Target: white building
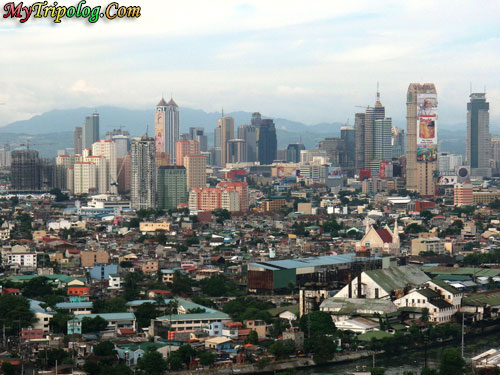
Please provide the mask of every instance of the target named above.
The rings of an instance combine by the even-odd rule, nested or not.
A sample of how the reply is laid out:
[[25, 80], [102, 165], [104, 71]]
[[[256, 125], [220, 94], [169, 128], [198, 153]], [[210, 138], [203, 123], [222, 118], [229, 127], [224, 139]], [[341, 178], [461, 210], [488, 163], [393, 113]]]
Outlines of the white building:
[[73, 169], [74, 182], [73, 187], [73, 191], [75, 195], [84, 194], [88, 194], [88, 193], [96, 190], [97, 186], [97, 176], [96, 165], [90, 162], [75, 162]]
[[451, 321], [452, 316], [455, 314], [456, 310], [452, 304], [444, 300], [444, 298], [437, 292], [428, 288], [424, 288], [420, 289], [415, 289], [405, 296], [394, 301], [395, 305], [399, 308], [406, 307], [415, 307], [424, 309], [424, 308], [428, 310], [429, 320], [430, 322], [439, 323], [443, 323]]
[[106, 173], [103, 177], [105, 181], [106, 190], [102, 192], [110, 191], [113, 195], [117, 193], [117, 158], [116, 143], [111, 140], [100, 140], [92, 144], [92, 156], [101, 156], [105, 158], [106, 168]]

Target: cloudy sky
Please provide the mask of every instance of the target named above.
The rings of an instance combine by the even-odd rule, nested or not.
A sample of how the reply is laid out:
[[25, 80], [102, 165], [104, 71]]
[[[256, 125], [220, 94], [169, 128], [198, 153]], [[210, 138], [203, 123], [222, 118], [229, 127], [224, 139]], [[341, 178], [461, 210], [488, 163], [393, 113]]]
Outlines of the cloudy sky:
[[[171, 92], [179, 105], [216, 112], [223, 106], [226, 112], [238, 110], [259, 111], [269, 116], [283, 117], [308, 123], [352, 121], [358, 106], [374, 104], [377, 80], [386, 111], [395, 124], [403, 125], [405, 120], [405, 93], [410, 82], [435, 82], [438, 92], [441, 122], [451, 124], [465, 121], [466, 104], [471, 82], [475, 91], [487, 90], [493, 121], [500, 116], [500, 84], [499, 1], [484, 0], [479, 3], [459, 0], [386, 0], [382, 1], [294, 0], [187, 0], [179, 1], [128, 0], [122, 5], [140, 5], [142, 9], [140, 19], [105, 21], [90, 25], [86, 20], [66, 19], [56, 26], [50, 19], [30, 20], [22, 25], [14, 20], [0, 18], [0, 103], [0, 126], [53, 109], [84, 106], [113, 105], [135, 108], [153, 108], [163, 93], [169, 97]], [[91, 0], [88, 5], [106, 7], [108, 0]], [[77, 1], [59, 0], [59, 4], [72, 5]]]

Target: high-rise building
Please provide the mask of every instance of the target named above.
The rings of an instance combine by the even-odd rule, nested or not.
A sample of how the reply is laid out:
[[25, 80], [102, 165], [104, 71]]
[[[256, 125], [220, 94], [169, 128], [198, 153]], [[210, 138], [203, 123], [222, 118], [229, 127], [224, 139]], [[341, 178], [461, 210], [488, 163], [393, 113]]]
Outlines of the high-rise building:
[[267, 165], [272, 164], [277, 157], [277, 141], [275, 125], [273, 119], [262, 119], [260, 113], [256, 112], [252, 114], [251, 124], [256, 127], [257, 131], [257, 159], [261, 165]]
[[355, 168], [358, 173], [359, 170], [364, 168], [364, 154], [365, 132], [365, 113], [355, 113], [355, 121], [354, 125], [355, 133]]
[[118, 189], [118, 193], [123, 194], [130, 192], [131, 174], [131, 156], [129, 152], [122, 158], [117, 158], [117, 173]]
[[112, 135], [111, 140], [115, 143], [116, 147], [116, 157], [119, 158], [124, 158], [130, 151], [130, 136], [126, 135]]
[[238, 139], [245, 139], [247, 146], [247, 162], [253, 162], [257, 161], [257, 127], [254, 125], [242, 125], [238, 127]]
[[184, 158], [184, 166], [186, 169], [187, 181], [187, 185], [188, 189], [199, 187], [206, 187], [206, 160], [205, 156], [201, 155], [186, 155]]
[[472, 184], [468, 183], [456, 183], [454, 186], [454, 204], [455, 206], [466, 205], [472, 205], [473, 203], [473, 188]]
[[415, 191], [424, 196], [434, 196], [435, 192], [437, 163], [437, 93], [434, 83], [410, 83], [407, 94], [407, 121], [406, 164], [406, 174], [407, 178], [406, 182], [407, 190]]
[[404, 144], [405, 146], [404, 130], [400, 128], [393, 126], [391, 130], [392, 132], [392, 142], [391, 140], [392, 148], [392, 158], [396, 159], [404, 155], [405, 153], [405, 149]]
[[22, 191], [36, 191], [40, 190], [40, 163], [38, 153], [36, 150], [14, 150], [11, 154], [11, 181], [13, 190]]
[[131, 205], [135, 210], [144, 209], [155, 208], [156, 204], [156, 190], [157, 172], [155, 156], [156, 156], [155, 145], [155, 139], [145, 136], [140, 138], [136, 138], [131, 141]]
[[355, 148], [355, 131], [353, 127], [347, 126], [343, 126], [345, 127], [341, 127], [341, 138], [343, 141], [344, 149], [344, 153], [341, 155], [340, 166], [344, 168], [348, 168], [353, 169], [355, 165], [355, 157], [356, 153]]
[[240, 210], [244, 212], [249, 210], [248, 209], [249, 205], [248, 188], [248, 184], [245, 182], [229, 182], [223, 181], [225, 182], [220, 182], [217, 186], [217, 188], [224, 189], [233, 189], [238, 193], [240, 200]]
[[286, 161], [292, 163], [299, 163], [300, 161], [300, 151], [305, 150], [305, 146], [301, 143], [293, 143], [288, 145], [287, 150], [287, 157]]
[[82, 161], [76, 161], [73, 167], [73, 191], [76, 195], [93, 193], [97, 192], [97, 167], [95, 163]]
[[364, 169], [372, 169], [372, 176], [374, 173], [378, 173], [378, 168], [374, 168], [377, 164], [377, 160], [375, 160], [375, 133], [377, 130], [377, 125], [376, 120], [381, 120], [385, 118], [385, 107], [381, 104], [380, 99], [380, 93], [381, 92], [377, 91], [377, 99], [374, 107], [368, 107], [365, 112], [364, 143]]
[[158, 196], [158, 202], [157, 207], [161, 209], [176, 209], [180, 203], [188, 203], [188, 198], [186, 168], [182, 166], [162, 166], [158, 168], [157, 186]]
[[227, 151], [226, 160], [227, 163], [239, 163], [247, 161], [247, 145], [245, 139], [232, 139], [227, 142], [226, 153]]
[[199, 143], [200, 152], [207, 152], [208, 148], [208, 144], [207, 137], [204, 133], [204, 128], [200, 127], [190, 127], [190, 139], [198, 141]]
[[80, 127], [75, 127], [74, 134], [74, 153], [77, 154], [81, 154], [82, 152], [82, 142], [83, 128], [79, 126]]
[[462, 155], [458, 155], [452, 154], [448, 152], [440, 152], [437, 159], [438, 165], [438, 169], [441, 175], [451, 175], [455, 174], [455, 169], [463, 164], [463, 159]]
[[229, 140], [234, 139], [234, 118], [230, 117], [224, 117], [219, 119], [218, 124], [220, 135], [221, 160], [221, 168], [225, 168], [227, 161], [227, 144]]
[[486, 100], [486, 93], [470, 93], [470, 101], [467, 105], [467, 125], [466, 148], [466, 165], [471, 166], [471, 176], [491, 177], [490, 158], [491, 160], [491, 137], [489, 127], [489, 104]]
[[492, 156], [492, 163], [495, 169], [495, 173], [498, 173], [500, 170], [500, 137], [493, 137], [491, 138]]
[[[99, 140], [99, 115], [96, 111], [92, 115], [86, 116], [85, 121], [82, 132], [82, 149], [87, 148], [91, 148], [93, 143]], [[75, 146], [76, 149], [76, 143]]]
[[369, 165], [371, 170], [372, 176], [378, 174], [380, 170], [380, 163], [385, 162], [390, 162], [392, 159], [392, 118], [385, 118], [375, 120], [375, 125], [373, 131], [373, 153], [372, 160]]
[[112, 140], [100, 140], [92, 145], [92, 156], [101, 156], [105, 158], [106, 168], [106, 172], [103, 177], [105, 180], [106, 191], [108, 191], [114, 194], [118, 194], [117, 169], [117, 156], [116, 143]]
[[156, 107], [155, 118], [155, 132], [156, 152], [167, 152], [170, 156], [170, 162], [175, 163], [175, 159], [176, 143], [179, 139], [179, 110], [177, 105], [172, 99], [167, 103], [163, 97]]
[[339, 138], [331, 137], [324, 140], [320, 141], [319, 145], [319, 149], [325, 151], [329, 160], [329, 162], [337, 166], [339, 166], [342, 160], [342, 156], [345, 152], [345, 145], [343, 139]]
[[301, 150], [300, 153], [300, 163], [303, 164], [310, 164], [314, 163], [319, 164], [326, 164], [328, 159], [327, 152], [324, 150], [319, 150], [315, 149], [313, 150]]
[[180, 166], [184, 165], [184, 157], [188, 155], [200, 155], [200, 146], [198, 140], [179, 140], [176, 144], [176, 165]]

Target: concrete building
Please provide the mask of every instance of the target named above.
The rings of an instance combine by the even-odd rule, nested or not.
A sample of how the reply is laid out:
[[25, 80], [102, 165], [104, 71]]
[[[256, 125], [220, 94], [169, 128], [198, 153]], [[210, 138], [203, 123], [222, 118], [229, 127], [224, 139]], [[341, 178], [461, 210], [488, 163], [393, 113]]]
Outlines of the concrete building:
[[206, 160], [205, 156], [201, 155], [186, 155], [184, 159], [183, 163], [186, 169], [187, 183], [187, 188], [190, 189], [195, 187], [199, 187], [201, 188], [206, 187]]
[[244, 212], [248, 211], [249, 203], [248, 188], [248, 184], [245, 182], [231, 182], [223, 181], [218, 184], [216, 188], [223, 189], [234, 189], [238, 193], [240, 200], [240, 211]]
[[355, 165], [356, 173], [358, 173], [360, 169], [364, 169], [364, 156], [365, 122], [365, 113], [356, 113], [355, 116], [354, 128], [355, 134]]
[[454, 205], [458, 206], [463, 205], [471, 205], [474, 203], [473, 190], [472, 184], [468, 183], [458, 183], [454, 185]]
[[221, 168], [225, 168], [227, 161], [227, 144], [229, 140], [234, 139], [234, 118], [230, 117], [224, 117], [219, 119], [218, 124], [218, 128], [220, 135], [221, 160]]
[[166, 152], [169, 154], [171, 163], [176, 163], [176, 143], [179, 139], [179, 112], [177, 104], [171, 98], [168, 103], [162, 98], [156, 107], [155, 116], [155, 144], [157, 152]]
[[182, 166], [163, 166], [158, 168], [157, 186], [158, 198], [157, 206], [161, 209], [176, 209], [180, 203], [187, 203], [188, 199], [186, 168]]
[[287, 150], [287, 156], [286, 161], [290, 163], [299, 163], [301, 159], [300, 158], [301, 156], [300, 151], [305, 150], [305, 146], [301, 143], [293, 143], [288, 145]]
[[257, 161], [257, 130], [256, 126], [252, 125], [242, 125], [238, 127], [238, 139], [241, 139], [245, 140], [247, 147], [247, 162], [253, 162]]
[[208, 151], [207, 142], [207, 137], [204, 133], [204, 128], [200, 127], [190, 127], [189, 132], [191, 141], [192, 140], [198, 141], [199, 145], [200, 152], [206, 152]]
[[447, 175], [452, 176], [456, 174], [455, 169], [463, 164], [463, 159], [462, 155], [458, 155], [447, 152], [439, 152], [438, 155], [438, 169], [441, 175], [445, 176]]
[[96, 111], [92, 115], [86, 116], [85, 120], [85, 124], [83, 125], [82, 136], [82, 150], [86, 148], [91, 148], [93, 143], [99, 141], [99, 134], [100, 130], [99, 125], [99, 115]]
[[411, 240], [411, 255], [416, 256], [423, 252], [432, 252], [436, 254], [442, 255], [446, 253], [445, 246], [445, 242], [439, 238], [434, 236], [431, 237], [425, 236], [424, 237], [420, 237]]
[[467, 124], [466, 147], [466, 165], [471, 166], [471, 175], [481, 177], [491, 177], [490, 158], [491, 160], [491, 137], [489, 127], [489, 104], [486, 100], [486, 93], [470, 93], [470, 101], [467, 105]]
[[415, 191], [424, 196], [435, 196], [435, 172], [437, 168], [437, 96], [436, 88], [433, 83], [410, 83], [407, 94], [407, 150], [406, 157], [407, 189], [411, 191]]
[[275, 125], [273, 119], [262, 119], [260, 113], [254, 112], [252, 116], [251, 124], [257, 128], [257, 159], [261, 165], [267, 165], [272, 164], [277, 157], [277, 141]]
[[227, 154], [226, 157], [226, 163], [240, 163], [247, 162], [247, 145], [245, 139], [232, 139], [227, 142], [226, 149]]
[[101, 250], [97, 250], [99, 251], [81, 251], [80, 255], [81, 265], [83, 267], [93, 267], [97, 264], [105, 264], [109, 263], [109, 254], [107, 251]]
[[157, 199], [156, 194], [157, 179], [155, 141], [153, 138], [145, 137], [133, 139], [131, 143], [131, 200], [132, 208], [137, 209], [142, 209], [155, 208]]
[[377, 99], [374, 107], [369, 106], [365, 111], [364, 132], [364, 169], [371, 169], [375, 162], [376, 165], [375, 156], [375, 134], [377, 127], [376, 121], [381, 120], [385, 118], [385, 107], [381, 104], [380, 99], [380, 93], [377, 88]]
[[116, 143], [112, 140], [100, 140], [92, 144], [92, 155], [104, 157], [106, 165], [106, 169], [105, 173], [102, 177], [103, 180], [102, 183], [104, 186], [103, 191], [100, 191], [100, 193], [110, 192], [113, 194], [118, 194], [117, 177], [117, 156]]
[[74, 134], [74, 153], [76, 154], [80, 154], [82, 153], [83, 133], [83, 129], [80, 125], [79, 127], [75, 127]]
[[75, 162], [72, 173], [73, 175], [73, 190], [72, 190], [75, 195], [93, 193], [97, 192], [97, 169], [96, 164], [89, 162]]
[[184, 157], [188, 155], [200, 155], [200, 146], [198, 141], [194, 140], [179, 140], [176, 144], [176, 165], [187, 167], [184, 163]]
[[11, 182], [13, 190], [22, 191], [35, 191], [40, 190], [40, 161], [38, 151], [26, 149], [28, 150], [15, 150], [11, 152]]

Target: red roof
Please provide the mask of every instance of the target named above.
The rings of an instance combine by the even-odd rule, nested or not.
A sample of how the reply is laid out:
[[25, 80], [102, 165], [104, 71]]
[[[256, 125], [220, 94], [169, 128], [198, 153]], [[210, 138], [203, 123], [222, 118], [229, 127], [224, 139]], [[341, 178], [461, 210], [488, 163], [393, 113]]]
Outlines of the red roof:
[[385, 229], [376, 229], [377, 234], [378, 234], [384, 243], [392, 243], [392, 236], [388, 230], [384, 228]]
[[240, 322], [229, 322], [224, 324], [226, 325], [224, 326], [231, 327], [241, 327], [244, 325]]
[[171, 292], [171, 291], [166, 290], [154, 289], [155, 290], [150, 290], [150, 292], [153, 292], [157, 294], [169, 294], [170, 296]]

